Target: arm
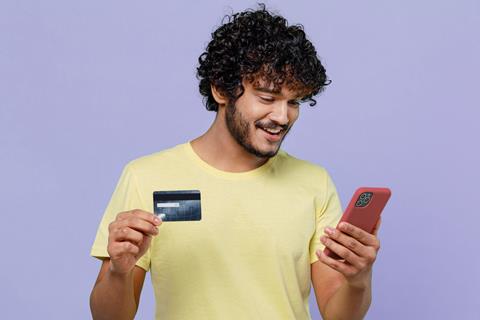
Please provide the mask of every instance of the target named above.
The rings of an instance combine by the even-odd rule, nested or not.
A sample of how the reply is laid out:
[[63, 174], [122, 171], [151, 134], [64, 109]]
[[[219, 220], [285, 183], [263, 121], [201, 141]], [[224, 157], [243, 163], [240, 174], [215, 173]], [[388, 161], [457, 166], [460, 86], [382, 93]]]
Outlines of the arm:
[[146, 272], [142, 268], [135, 266], [133, 270], [127, 274], [117, 274], [110, 270], [110, 259], [106, 258], [102, 263], [100, 271], [94, 287], [90, 296], [90, 303], [93, 319], [133, 319], [138, 308], [140, 296], [144, 281]]
[[379, 219], [373, 235], [351, 225], [342, 223], [339, 230], [328, 228], [326, 230], [327, 235], [321, 238], [323, 244], [345, 260], [341, 261], [330, 258], [321, 251], [317, 251], [318, 261], [311, 265], [312, 281], [319, 309], [324, 319], [363, 319], [371, 303], [371, 289], [372, 267], [379, 249], [379, 242], [376, 237], [380, 223]]
[[146, 271], [136, 265], [137, 261], [145, 254], [150, 245], [153, 236], [159, 233], [158, 227], [163, 222], [151, 213], [140, 210], [133, 210], [118, 214], [115, 220], [108, 225], [108, 242], [107, 251], [110, 258], [105, 258], [90, 297], [90, 304], [93, 320], [108, 319], [133, 319], [137, 311], [141, 290], [144, 280]]

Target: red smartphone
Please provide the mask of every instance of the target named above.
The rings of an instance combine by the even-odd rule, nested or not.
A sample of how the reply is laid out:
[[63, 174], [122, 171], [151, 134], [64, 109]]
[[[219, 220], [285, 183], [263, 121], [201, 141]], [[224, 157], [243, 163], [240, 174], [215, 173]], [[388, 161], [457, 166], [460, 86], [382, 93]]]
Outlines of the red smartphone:
[[[389, 199], [391, 194], [390, 189], [385, 188], [362, 187], [357, 189], [344, 213], [341, 218], [340, 222], [344, 221], [354, 225], [372, 234], [373, 230], [379, 218], [382, 211]], [[326, 255], [335, 259], [343, 259], [326, 247], [323, 251]]]

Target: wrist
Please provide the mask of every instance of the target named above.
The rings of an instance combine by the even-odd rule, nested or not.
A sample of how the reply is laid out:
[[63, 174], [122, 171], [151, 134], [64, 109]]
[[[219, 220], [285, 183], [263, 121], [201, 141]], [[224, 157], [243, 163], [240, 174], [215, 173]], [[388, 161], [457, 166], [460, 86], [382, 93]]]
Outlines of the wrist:
[[121, 271], [115, 268], [114, 267], [112, 263], [110, 263], [108, 271], [109, 276], [112, 278], [118, 279], [121, 280], [125, 280], [129, 278], [133, 273], [133, 269], [129, 271], [123, 272], [125, 271]]
[[370, 270], [366, 272], [349, 279], [347, 279], [347, 284], [349, 288], [356, 290], [366, 290], [371, 287], [371, 281], [372, 275], [371, 270]]
[[364, 281], [356, 281], [354, 282], [347, 282], [347, 285], [349, 289], [360, 292], [362, 291], [366, 291], [369, 287], [370, 285], [368, 282]]

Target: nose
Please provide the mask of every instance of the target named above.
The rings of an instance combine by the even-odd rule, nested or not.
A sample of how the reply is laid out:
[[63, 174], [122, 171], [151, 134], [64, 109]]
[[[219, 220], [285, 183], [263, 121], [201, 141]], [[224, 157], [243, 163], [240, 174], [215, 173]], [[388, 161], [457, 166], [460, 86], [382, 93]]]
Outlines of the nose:
[[284, 125], [288, 124], [289, 121], [288, 116], [288, 104], [287, 102], [283, 102], [275, 105], [273, 111], [271, 112], [270, 119], [274, 121], [280, 125]]

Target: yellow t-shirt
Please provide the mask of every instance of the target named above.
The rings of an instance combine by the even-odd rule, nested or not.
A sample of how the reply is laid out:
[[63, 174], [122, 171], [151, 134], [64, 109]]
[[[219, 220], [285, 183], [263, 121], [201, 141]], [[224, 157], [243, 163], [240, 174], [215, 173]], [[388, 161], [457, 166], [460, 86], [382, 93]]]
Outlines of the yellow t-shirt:
[[97, 257], [107, 257], [108, 225], [119, 212], [139, 208], [153, 213], [153, 191], [200, 189], [202, 218], [198, 221], [164, 222], [146, 254], [136, 264], [150, 272], [156, 300], [156, 319], [212, 319], [311, 319], [309, 307], [309, 297], [311, 285], [311, 264], [319, 259], [314, 252], [324, 247], [319, 240], [326, 226], [336, 226], [342, 212], [334, 184], [325, 169], [309, 162], [295, 158], [282, 149], [262, 166], [250, 171], [237, 173], [218, 170], [201, 159], [192, 148], [190, 143], [186, 142], [165, 150], [133, 160], [126, 165], [102, 219], [90, 255]]

